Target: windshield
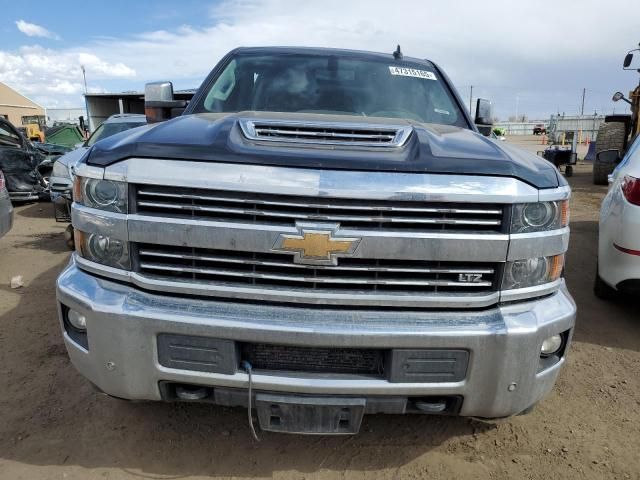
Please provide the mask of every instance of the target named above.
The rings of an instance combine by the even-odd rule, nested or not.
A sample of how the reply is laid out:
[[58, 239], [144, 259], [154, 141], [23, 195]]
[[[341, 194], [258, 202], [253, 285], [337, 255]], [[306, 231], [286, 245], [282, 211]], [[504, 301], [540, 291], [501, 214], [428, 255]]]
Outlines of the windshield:
[[275, 55], [242, 54], [232, 59], [214, 81], [210, 84], [206, 94], [194, 108], [193, 113], [256, 111], [338, 114], [381, 117], [403, 118], [424, 122], [469, 127], [449, 89], [434, 68], [426, 64], [414, 64], [410, 62], [345, 58], [334, 55], [311, 55], [299, 54]]
[[91, 136], [87, 141], [87, 146], [91, 146], [98, 141], [127, 130], [147, 124], [143, 121], [141, 122], [133, 122], [103, 123], [95, 130]]

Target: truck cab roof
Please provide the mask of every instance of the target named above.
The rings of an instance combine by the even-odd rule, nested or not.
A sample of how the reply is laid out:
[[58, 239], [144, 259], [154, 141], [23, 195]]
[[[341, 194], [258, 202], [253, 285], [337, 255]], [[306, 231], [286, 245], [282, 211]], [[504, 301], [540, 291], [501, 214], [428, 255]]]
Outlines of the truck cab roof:
[[[266, 53], [270, 54], [291, 55], [312, 55], [325, 56], [328, 54], [333, 54], [341, 58], [366, 59], [371, 59], [392, 61], [396, 60], [392, 52], [387, 53], [350, 49], [315, 47], [274, 46], [261, 46], [259, 47], [239, 47], [231, 51], [228, 55], [257, 54], [262, 54]], [[423, 64], [428, 67], [434, 67], [435, 63], [427, 59], [407, 56], [403, 54], [401, 60], [406, 62]]]

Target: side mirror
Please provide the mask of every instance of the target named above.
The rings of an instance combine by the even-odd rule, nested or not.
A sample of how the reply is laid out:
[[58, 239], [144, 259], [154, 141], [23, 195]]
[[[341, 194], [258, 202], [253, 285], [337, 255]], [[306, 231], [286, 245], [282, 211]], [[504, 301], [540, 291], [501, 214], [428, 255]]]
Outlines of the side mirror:
[[618, 91], [618, 92], [615, 93], [612, 98], [612, 101], [616, 102], [624, 98], [624, 94], [623, 93]]
[[176, 115], [176, 110], [185, 109], [187, 102], [183, 100], [174, 100], [173, 89], [172, 83], [167, 81], [161, 82], [153, 82], [145, 84], [145, 113], [148, 123], [155, 123], [167, 120]]
[[625, 57], [623, 63], [623, 68], [627, 68], [631, 65], [633, 58], [633, 53], [628, 53]]
[[475, 123], [480, 133], [485, 136], [490, 136], [491, 134], [493, 122], [492, 117], [492, 106], [490, 101], [482, 98], [478, 98], [477, 100], [475, 118]]
[[596, 154], [596, 161], [611, 164], [616, 164], [620, 162], [620, 154], [618, 150], [614, 149], [604, 150]]

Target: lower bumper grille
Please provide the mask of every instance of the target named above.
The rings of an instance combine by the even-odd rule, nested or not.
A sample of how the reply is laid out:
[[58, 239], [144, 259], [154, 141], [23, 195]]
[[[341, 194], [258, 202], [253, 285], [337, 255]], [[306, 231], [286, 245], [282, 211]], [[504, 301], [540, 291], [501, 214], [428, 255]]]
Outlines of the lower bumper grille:
[[277, 370], [350, 374], [361, 374], [382, 376], [384, 372], [384, 350], [375, 349], [317, 348], [263, 344], [240, 344], [241, 358], [249, 361], [254, 369], [265, 370]]
[[363, 375], [383, 379], [395, 383], [417, 383], [456, 382], [465, 379], [469, 360], [469, 351], [461, 349], [395, 349], [288, 345], [244, 342], [208, 337], [162, 333], [157, 338], [158, 360], [161, 365], [175, 369], [232, 375], [241, 370], [240, 361], [248, 361], [254, 370], [265, 372], [287, 372], [326, 375]]

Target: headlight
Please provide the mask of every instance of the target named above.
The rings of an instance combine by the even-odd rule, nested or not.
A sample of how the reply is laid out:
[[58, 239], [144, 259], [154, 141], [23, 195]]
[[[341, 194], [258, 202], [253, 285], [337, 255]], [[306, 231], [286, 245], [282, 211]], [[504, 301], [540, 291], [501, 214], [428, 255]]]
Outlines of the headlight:
[[76, 177], [74, 183], [74, 201], [89, 207], [119, 213], [127, 213], [128, 202], [127, 199], [127, 184], [123, 182], [96, 179], [81, 177]]
[[71, 180], [71, 175], [67, 165], [64, 164], [58, 161], [56, 161], [53, 166], [52, 173], [51, 177], [67, 178]]
[[120, 269], [130, 270], [130, 258], [127, 242], [104, 235], [98, 234], [88, 234], [75, 228], [74, 233], [76, 249], [77, 253], [82, 257], [94, 262]]
[[558, 280], [561, 276], [564, 263], [564, 255], [558, 255], [550, 257], [542, 257], [519, 260], [506, 263], [502, 288], [504, 290], [530, 287], [552, 282]]
[[541, 202], [518, 204], [514, 205], [511, 226], [511, 233], [523, 233], [552, 230], [562, 228], [567, 226], [569, 222], [569, 200], [561, 200], [563, 201]]

